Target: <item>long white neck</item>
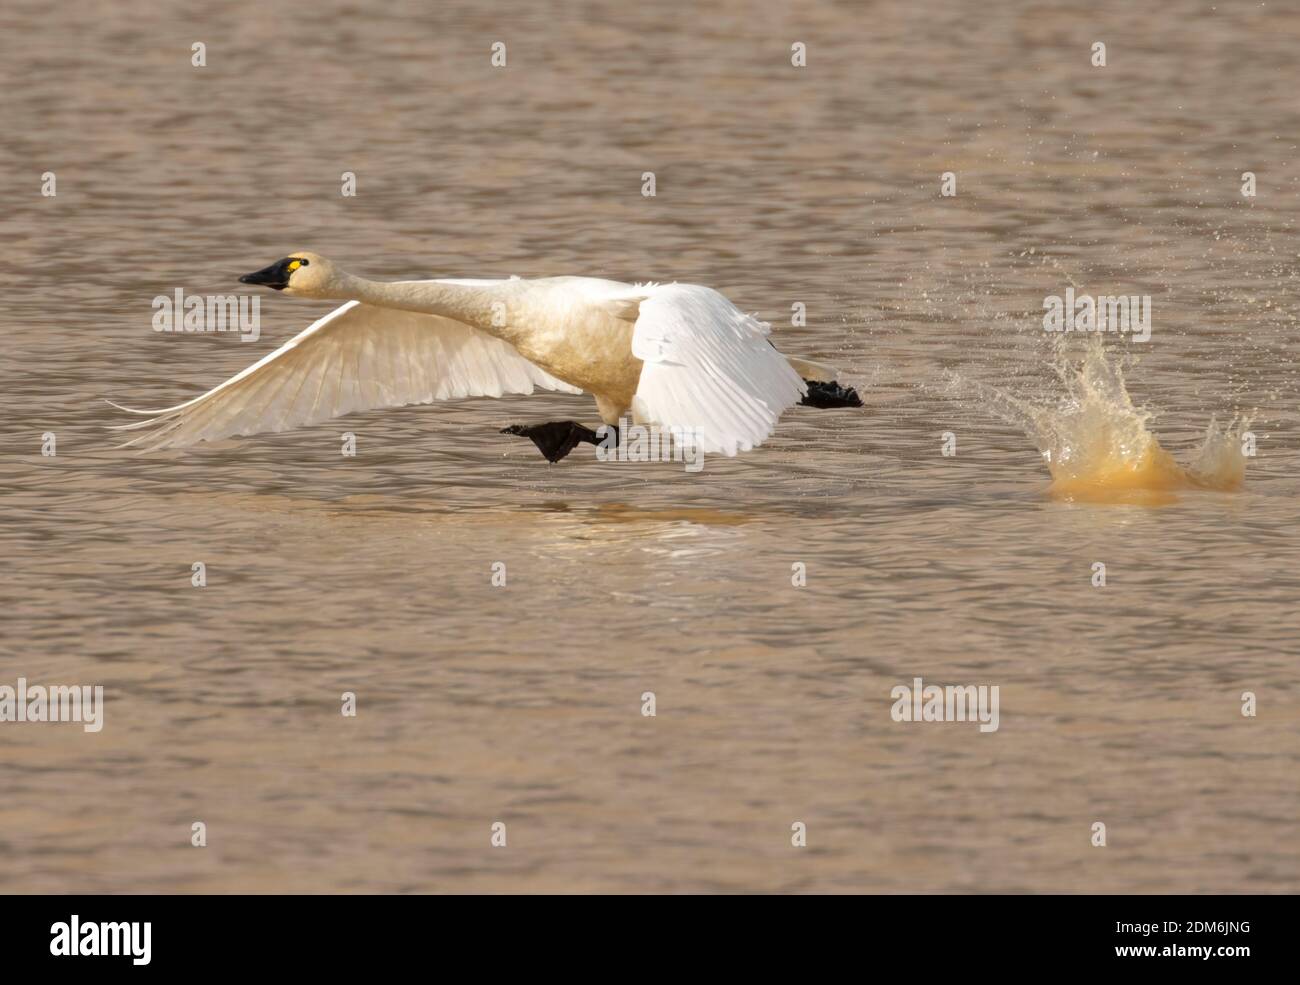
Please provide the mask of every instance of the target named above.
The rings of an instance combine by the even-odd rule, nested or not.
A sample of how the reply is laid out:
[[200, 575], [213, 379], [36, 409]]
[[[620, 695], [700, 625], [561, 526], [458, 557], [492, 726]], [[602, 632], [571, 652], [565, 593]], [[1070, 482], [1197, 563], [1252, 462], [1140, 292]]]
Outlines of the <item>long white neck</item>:
[[349, 274], [342, 274], [337, 289], [339, 296], [380, 307], [444, 316], [500, 336], [508, 321], [506, 299], [502, 291], [490, 286], [481, 287], [434, 282], [375, 282]]

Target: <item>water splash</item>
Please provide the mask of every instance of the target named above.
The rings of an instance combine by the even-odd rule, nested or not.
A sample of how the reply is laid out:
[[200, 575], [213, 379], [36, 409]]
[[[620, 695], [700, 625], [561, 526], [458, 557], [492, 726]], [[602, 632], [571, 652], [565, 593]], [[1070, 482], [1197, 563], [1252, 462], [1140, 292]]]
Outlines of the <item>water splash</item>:
[[1187, 465], [1179, 464], [1147, 426], [1154, 415], [1134, 405], [1125, 385], [1123, 359], [1109, 359], [1100, 334], [1090, 336], [1082, 361], [1068, 359], [1061, 349], [1053, 364], [1065, 394], [1053, 405], [1041, 405], [1015, 397], [993, 386], [962, 380], [963, 387], [974, 389], [996, 415], [1022, 428], [1043, 456], [1053, 480], [1048, 492], [1053, 496], [1073, 500], [1157, 504], [1176, 500], [1176, 491], [1189, 489], [1238, 490], [1244, 482], [1245, 457], [1242, 453], [1242, 433], [1249, 428], [1250, 418], [1236, 418], [1224, 429], [1212, 418], [1201, 446]]

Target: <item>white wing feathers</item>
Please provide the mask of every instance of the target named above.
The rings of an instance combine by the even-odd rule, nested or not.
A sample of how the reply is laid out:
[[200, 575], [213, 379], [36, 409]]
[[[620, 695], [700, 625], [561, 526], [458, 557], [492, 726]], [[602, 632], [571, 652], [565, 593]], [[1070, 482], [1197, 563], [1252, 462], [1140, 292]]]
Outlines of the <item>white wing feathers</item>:
[[153, 417], [119, 429], [150, 429], [126, 445], [142, 445], [147, 451], [233, 436], [282, 431], [363, 410], [417, 404], [462, 397], [532, 393], [535, 387], [572, 393], [583, 392], [556, 379], [520, 355], [510, 344], [459, 322], [439, 316], [380, 308], [351, 301], [325, 316], [269, 355], [205, 394], [177, 406], [156, 411], [131, 411]]
[[706, 287], [674, 284], [658, 287], [641, 304], [632, 339], [633, 354], [644, 362], [632, 410], [638, 422], [694, 430], [700, 450], [732, 456], [762, 443], [771, 434], [781, 413], [801, 399], [807, 387], [781, 354], [767, 340], [770, 326], [737, 310], [723, 295]]

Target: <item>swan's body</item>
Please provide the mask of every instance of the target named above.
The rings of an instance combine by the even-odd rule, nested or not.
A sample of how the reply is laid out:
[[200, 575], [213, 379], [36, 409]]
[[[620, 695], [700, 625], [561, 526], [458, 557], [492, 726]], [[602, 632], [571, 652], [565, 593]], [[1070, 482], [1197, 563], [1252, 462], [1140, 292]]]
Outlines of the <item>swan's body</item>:
[[347, 274], [313, 253], [300, 252], [241, 280], [273, 287], [295, 295], [348, 301], [270, 354], [212, 390], [188, 402], [156, 411], [132, 411], [152, 418], [126, 427], [148, 429], [131, 443], [153, 450], [231, 436], [281, 431], [362, 410], [465, 397], [532, 393], [535, 388], [593, 395], [602, 421], [610, 426], [629, 416], [641, 423], [693, 430], [701, 451], [732, 455], [762, 443], [771, 433], [780, 414], [808, 392], [801, 374], [826, 381], [834, 376], [829, 368], [783, 356], [767, 341], [769, 326], [740, 312], [719, 292], [695, 285], [635, 285], [584, 277], [494, 280], [443, 280], [378, 283]]

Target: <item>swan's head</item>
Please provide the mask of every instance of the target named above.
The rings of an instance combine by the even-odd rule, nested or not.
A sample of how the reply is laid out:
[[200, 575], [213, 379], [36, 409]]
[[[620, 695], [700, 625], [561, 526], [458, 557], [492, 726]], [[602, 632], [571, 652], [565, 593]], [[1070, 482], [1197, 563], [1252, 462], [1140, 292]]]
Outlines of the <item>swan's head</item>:
[[335, 293], [342, 285], [342, 278], [329, 260], [311, 251], [296, 251], [267, 267], [238, 278], [242, 283], [265, 286], [295, 296], [325, 298], [335, 297]]

